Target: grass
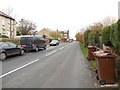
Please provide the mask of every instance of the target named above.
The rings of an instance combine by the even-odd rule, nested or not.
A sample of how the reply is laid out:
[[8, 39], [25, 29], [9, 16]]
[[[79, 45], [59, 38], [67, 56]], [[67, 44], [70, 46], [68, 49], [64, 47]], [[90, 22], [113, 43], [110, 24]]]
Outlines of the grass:
[[88, 48], [84, 47], [84, 45], [81, 41], [80, 44], [80, 45], [83, 55], [87, 57], [88, 57]]
[[89, 62], [92, 67], [96, 69], [97, 68], [96, 63], [96, 61], [91, 61]]
[[[84, 47], [84, 45], [81, 41], [80, 44], [80, 45], [83, 55], [86, 57], [88, 57], [88, 48]], [[90, 65], [94, 68], [96, 69], [97, 68], [96, 63], [96, 61], [89, 61]]]

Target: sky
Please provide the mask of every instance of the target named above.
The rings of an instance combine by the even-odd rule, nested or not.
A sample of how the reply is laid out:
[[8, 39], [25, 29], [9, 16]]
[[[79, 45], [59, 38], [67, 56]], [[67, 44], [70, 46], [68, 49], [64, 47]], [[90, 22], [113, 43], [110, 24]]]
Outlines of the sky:
[[81, 32], [81, 29], [84, 28], [93, 23], [101, 21], [105, 18], [109, 16], [110, 17], [114, 17], [118, 18], [118, 1], [120, 0], [0, 0], [0, 10], [6, 12], [6, 11], [8, 8], [12, 8], [13, 9], [12, 16], [18, 21], [22, 18], [24, 18], [33, 21], [37, 26], [36, 30], [39, 31], [43, 28], [48, 28], [52, 30], [56, 30], [58, 29], [59, 31], [66, 30], [70, 30], [70, 36], [71, 38], [75, 38], [75, 34], [79, 31]]

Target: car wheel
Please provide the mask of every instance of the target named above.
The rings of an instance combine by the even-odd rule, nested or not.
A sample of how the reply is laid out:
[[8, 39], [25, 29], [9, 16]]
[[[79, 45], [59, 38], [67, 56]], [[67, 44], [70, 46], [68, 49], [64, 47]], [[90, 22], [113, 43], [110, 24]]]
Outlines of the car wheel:
[[1, 53], [0, 56], [0, 60], [2, 61], [6, 59], [7, 57], [6, 53]]
[[45, 45], [44, 50], [46, 50], [46, 46]]
[[25, 51], [23, 50], [21, 50], [20, 53], [20, 55], [24, 55]]
[[35, 49], [35, 51], [36, 53], [39, 49], [37, 46]]

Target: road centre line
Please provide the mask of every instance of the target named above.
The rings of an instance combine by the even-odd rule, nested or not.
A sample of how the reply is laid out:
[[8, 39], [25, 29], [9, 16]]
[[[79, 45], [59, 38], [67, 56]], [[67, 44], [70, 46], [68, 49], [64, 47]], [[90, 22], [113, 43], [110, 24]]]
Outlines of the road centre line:
[[58, 49], [60, 50], [64, 48], [65, 47], [61, 47], [61, 48]]
[[0, 78], [1, 78], [10, 74], [19, 70], [23, 68], [36, 62], [40, 60], [38, 59], [35, 60], [30, 62], [22, 66], [15, 69], [4, 74], [0, 76]]
[[46, 55], [47, 56], [48, 56], [56, 52], [56, 50], [55, 50], [51, 52]]
[[57, 52], [57, 51], [62, 49], [66, 47], [62, 47], [58, 49], [51, 52], [45, 55], [48, 56], [49, 56], [54, 53]]

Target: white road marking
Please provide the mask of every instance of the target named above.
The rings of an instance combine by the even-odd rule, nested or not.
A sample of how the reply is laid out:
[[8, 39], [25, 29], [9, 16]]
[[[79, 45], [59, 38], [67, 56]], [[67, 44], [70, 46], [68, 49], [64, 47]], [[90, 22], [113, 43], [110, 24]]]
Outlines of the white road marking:
[[51, 52], [46, 55], [47, 56], [48, 56], [56, 52], [56, 50], [55, 50]]
[[24, 65], [13, 70], [2, 75], [0, 77], [1, 78], [12, 73], [21, 69], [29, 65], [38, 61], [40, 60], [38, 59], [37, 59], [33, 61]]
[[[4, 74], [0, 76], [0, 78], [4, 78], [3, 77], [8, 75], [21, 69], [29, 65], [38, 61], [40, 60], [38, 59], [35, 60], [22, 66], [15, 69]], [[53, 50], [55, 51], [51, 52], [45, 56], [48, 56], [56, 52], [57, 50]], [[64, 48], [66, 47], [62, 47], [58, 49], [59, 50], [63, 49]], [[66, 46], [68, 46], [67, 44]], [[30, 54], [32, 54], [31, 52]]]
[[65, 47], [61, 47], [61, 48], [58, 49], [60, 50], [64, 48]]

